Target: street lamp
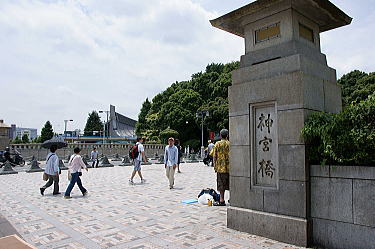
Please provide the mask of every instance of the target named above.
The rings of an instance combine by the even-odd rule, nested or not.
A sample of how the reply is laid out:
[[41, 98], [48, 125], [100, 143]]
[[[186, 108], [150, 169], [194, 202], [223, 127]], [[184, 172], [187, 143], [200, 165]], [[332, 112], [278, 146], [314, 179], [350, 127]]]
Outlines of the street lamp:
[[108, 135], [106, 131], [107, 129], [106, 130], [106, 126], [108, 123], [108, 116], [110, 111], [99, 111], [99, 113], [106, 113], [106, 120], [107, 120], [105, 124], [104, 125], [103, 141], [103, 146], [104, 144], [104, 136], [106, 136], [108, 141]]
[[202, 134], [201, 135], [201, 143], [202, 141], [201, 150], [201, 158], [205, 157], [204, 156], [204, 133], [203, 128], [204, 118], [205, 116], [209, 116], [209, 111], [207, 110], [199, 110], [198, 112], [197, 110], [196, 116], [197, 118], [201, 117], [202, 118], [201, 127]]
[[69, 120], [64, 120], [64, 125], [65, 123], [64, 128], [64, 140], [66, 140], [66, 134], [67, 124], [70, 120], [70, 122], [74, 121], [71, 119]]

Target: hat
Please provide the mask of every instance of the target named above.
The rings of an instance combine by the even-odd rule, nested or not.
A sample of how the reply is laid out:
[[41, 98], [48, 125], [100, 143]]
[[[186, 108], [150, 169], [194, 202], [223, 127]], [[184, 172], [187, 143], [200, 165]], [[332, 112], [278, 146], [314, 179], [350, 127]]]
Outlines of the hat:
[[220, 131], [220, 135], [222, 135], [227, 136], [229, 132], [227, 129], [223, 129]]

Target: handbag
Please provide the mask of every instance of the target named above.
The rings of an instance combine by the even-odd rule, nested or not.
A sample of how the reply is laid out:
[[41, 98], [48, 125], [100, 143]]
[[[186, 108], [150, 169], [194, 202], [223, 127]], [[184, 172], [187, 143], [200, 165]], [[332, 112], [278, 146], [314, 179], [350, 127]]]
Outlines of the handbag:
[[[72, 175], [69, 169], [68, 172], [68, 180], [70, 181], [72, 177]], [[79, 176], [82, 176], [82, 172], [79, 172]]]
[[[48, 174], [44, 172], [43, 175], [43, 180], [46, 181], [49, 179], [49, 175]], [[47, 163], [51, 157], [51, 156], [55, 154], [51, 154], [48, 158], [46, 162], [47, 165]]]
[[[68, 170], [68, 180], [70, 181], [72, 177], [70, 170]], [[69, 162], [69, 166], [71, 166], [71, 163], [76, 155], [75, 154], [73, 158], [71, 158], [71, 160]], [[82, 172], [79, 172], [79, 176], [82, 176]]]

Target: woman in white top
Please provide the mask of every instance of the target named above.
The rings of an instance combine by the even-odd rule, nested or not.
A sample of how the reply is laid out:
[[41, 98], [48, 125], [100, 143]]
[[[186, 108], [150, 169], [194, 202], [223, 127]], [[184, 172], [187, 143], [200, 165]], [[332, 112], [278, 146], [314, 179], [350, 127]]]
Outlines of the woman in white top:
[[82, 173], [81, 169], [86, 169], [87, 172], [88, 170], [80, 155], [79, 154], [81, 150], [77, 147], [74, 150], [75, 155], [74, 153], [70, 158], [68, 166], [71, 174], [71, 178], [70, 183], [66, 189], [64, 198], [69, 199], [71, 198], [70, 194], [76, 182], [83, 195], [85, 196], [88, 192], [82, 185], [82, 183], [80, 177]]

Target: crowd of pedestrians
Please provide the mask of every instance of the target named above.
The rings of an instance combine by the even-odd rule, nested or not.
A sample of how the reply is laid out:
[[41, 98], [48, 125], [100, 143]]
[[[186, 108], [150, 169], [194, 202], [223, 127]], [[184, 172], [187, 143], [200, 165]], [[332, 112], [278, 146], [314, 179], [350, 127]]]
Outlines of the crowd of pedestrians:
[[[224, 198], [225, 190], [229, 190], [229, 152], [230, 144], [228, 138], [228, 130], [224, 129], [220, 131], [221, 140], [214, 144], [210, 139], [208, 142], [207, 152], [205, 162], [212, 163], [217, 177], [217, 189], [220, 194], [220, 201], [214, 205], [222, 206], [226, 205]], [[182, 155], [179, 140], [171, 137], [168, 140], [168, 144], [165, 148], [164, 155], [164, 159], [165, 173], [169, 184], [169, 188], [173, 190], [175, 183], [175, 171], [181, 174], [180, 165]], [[84, 197], [89, 192], [83, 186], [81, 178], [83, 170], [89, 171], [80, 154], [80, 149], [76, 147], [73, 154], [68, 161], [68, 177], [70, 182], [64, 194], [64, 198], [69, 199], [71, 198], [70, 194], [76, 183]], [[59, 159], [56, 153], [57, 146], [51, 146], [46, 159], [46, 166], [43, 177], [48, 182], [39, 189], [42, 196], [45, 190], [52, 185], [54, 186], [53, 195], [59, 195], [59, 177], [61, 170], [59, 167]], [[128, 184], [134, 185], [134, 177], [138, 174], [142, 184], [146, 181], [141, 172], [141, 168], [142, 162], [147, 162], [145, 151], [143, 144], [144, 140], [138, 137], [137, 142], [134, 146], [133, 170]], [[92, 167], [98, 167], [98, 153], [95, 147], [91, 153]]]

